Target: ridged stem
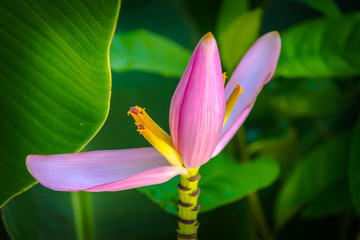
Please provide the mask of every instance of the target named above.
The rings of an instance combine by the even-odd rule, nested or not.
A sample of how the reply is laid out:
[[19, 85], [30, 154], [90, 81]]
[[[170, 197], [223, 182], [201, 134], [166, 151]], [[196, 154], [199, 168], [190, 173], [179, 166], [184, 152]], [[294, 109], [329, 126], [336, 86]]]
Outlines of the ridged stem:
[[178, 185], [179, 194], [178, 209], [178, 223], [176, 228], [178, 235], [178, 240], [188, 239], [193, 240], [197, 240], [197, 231], [199, 226], [199, 222], [197, 220], [197, 216], [200, 209], [200, 205], [198, 203], [198, 197], [200, 193], [200, 189], [198, 187], [198, 182], [200, 178], [200, 174], [198, 172], [198, 168], [194, 169], [190, 169], [187, 175], [182, 175], [180, 178], [180, 182]]

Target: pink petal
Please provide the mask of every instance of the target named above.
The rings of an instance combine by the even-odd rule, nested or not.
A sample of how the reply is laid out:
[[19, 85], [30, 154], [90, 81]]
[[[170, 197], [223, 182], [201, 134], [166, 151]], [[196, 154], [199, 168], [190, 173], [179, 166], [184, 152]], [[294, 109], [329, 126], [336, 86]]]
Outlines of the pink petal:
[[281, 45], [280, 35], [276, 32], [270, 32], [259, 38], [249, 50], [240, 62], [226, 86], [225, 91], [226, 99], [230, 96], [235, 86], [234, 82], [238, 83], [242, 87], [244, 92], [241, 94], [233, 110], [225, 124], [222, 130], [220, 141], [214, 153], [214, 156], [221, 152], [222, 150], [231, 139], [245, 120], [250, 112], [258, 94], [266, 83], [270, 81], [275, 71], [279, 57]]
[[172, 139], [174, 146], [181, 154], [184, 164], [188, 168], [196, 168], [207, 162], [211, 157], [219, 140], [225, 112], [225, 98], [221, 66], [217, 45], [215, 40], [210, 32], [201, 39], [194, 52], [175, 92], [171, 102], [170, 111], [170, 128]]
[[179, 116], [186, 88], [187, 88], [189, 78], [192, 71], [194, 60], [196, 58], [199, 46], [201, 42], [201, 40], [196, 47], [183, 74], [171, 100], [171, 103], [169, 117], [169, 126], [173, 144], [176, 149], [180, 149], [178, 147], [178, 136], [179, 120]]
[[28, 155], [26, 163], [29, 171], [41, 184], [51, 189], [61, 191], [78, 191], [82, 190], [89, 191], [116, 191], [161, 183], [166, 181], [177, 175], [187, 173], [186, 168], [170, 166], [167, 160], [154, 148], [140, 148], [138, 149], [114, 150], [52, 155]]

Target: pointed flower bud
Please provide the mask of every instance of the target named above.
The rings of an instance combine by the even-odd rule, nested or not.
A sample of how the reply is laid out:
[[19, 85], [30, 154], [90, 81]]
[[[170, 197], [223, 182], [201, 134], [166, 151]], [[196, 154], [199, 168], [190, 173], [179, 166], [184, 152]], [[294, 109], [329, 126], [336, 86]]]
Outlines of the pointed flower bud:
[[171, 135], [174, 146], [179, 152], [182, 157], [184, 165], [188, 168], [196, 168], [207, 162], [211, 157], [217, 144], [218, 144], [224, 119], [226, 105], [221, 66], [216, 40], [211, 33], [207, 33], [200, 41], [196, 47], [171, 101], [169, 122]]

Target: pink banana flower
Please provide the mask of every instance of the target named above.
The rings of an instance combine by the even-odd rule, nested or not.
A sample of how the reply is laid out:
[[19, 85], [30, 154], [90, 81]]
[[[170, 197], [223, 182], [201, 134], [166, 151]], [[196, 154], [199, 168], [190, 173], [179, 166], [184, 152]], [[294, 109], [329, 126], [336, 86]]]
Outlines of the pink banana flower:
[[169, 120], [171, 137], [155, 123], [143, 109], [137, 106], [131, 107], [129, 113], [134, 119], [139, 131], [154, 147], [131, 149], [98, 151], [52, 155], [28, 155], [26, 161], [27, 167], [33, 177], [46, 187], [60, 191], [117, 191], [162, 183], [178, 175], [187, 175], [189, 171], [200, 167], [223, 150], [245, 120], [252, 108], [256, 98], [264, 85], [272, 78], [278, 61], [281, 43], [279, 34], [275, 32], [270, 32], [259, 38], [242, 59], [224, 89], [225, 76], [223, 77], [217, 44], [215, 39], [211, 33], [206, 34], [197, 45], [192, 55], [171, 101]]

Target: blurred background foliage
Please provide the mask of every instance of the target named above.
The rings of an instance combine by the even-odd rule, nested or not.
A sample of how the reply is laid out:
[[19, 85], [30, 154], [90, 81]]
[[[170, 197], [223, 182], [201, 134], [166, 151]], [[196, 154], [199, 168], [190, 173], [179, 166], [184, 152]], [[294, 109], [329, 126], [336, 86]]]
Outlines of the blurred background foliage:
[[[281, 239], [319, 239], [360, 240], [360, 94], [360, 2], [355, 0], [196, 0], [123, 0], [115, 34], [111, 46], [110, 57], [112, 73], [112, 92], [109, 116], [99, 133], [90, 141], [84, 150], [116, 149], [140, 147], [149, 145], [137, 132], [133, 120], [125, 115], [130, 106], [138, 105], [145, 108], [157, 123], [168, 131], [168, 116], [171, 97], [197, 41], [208, 31], [213, 32], [218, 42], [224, 70], [230, 76], [240, 59], [251, 45], [260, 35], [273, 30], [279, 31], [282, 39], [282, 49], [278, 67], [272, 81], [264, 87], [248, 119], [222, 154], [201, 168], [201, 205], [199, 239]], [[112, 193], [66, 193], [52, 191], [38, 185], [16, 197], [2, 208], [3, 223], [0, 227], [0, 239], [69, 239], [175, 239], [176, 208], [176, 179], [161, 185]]]

